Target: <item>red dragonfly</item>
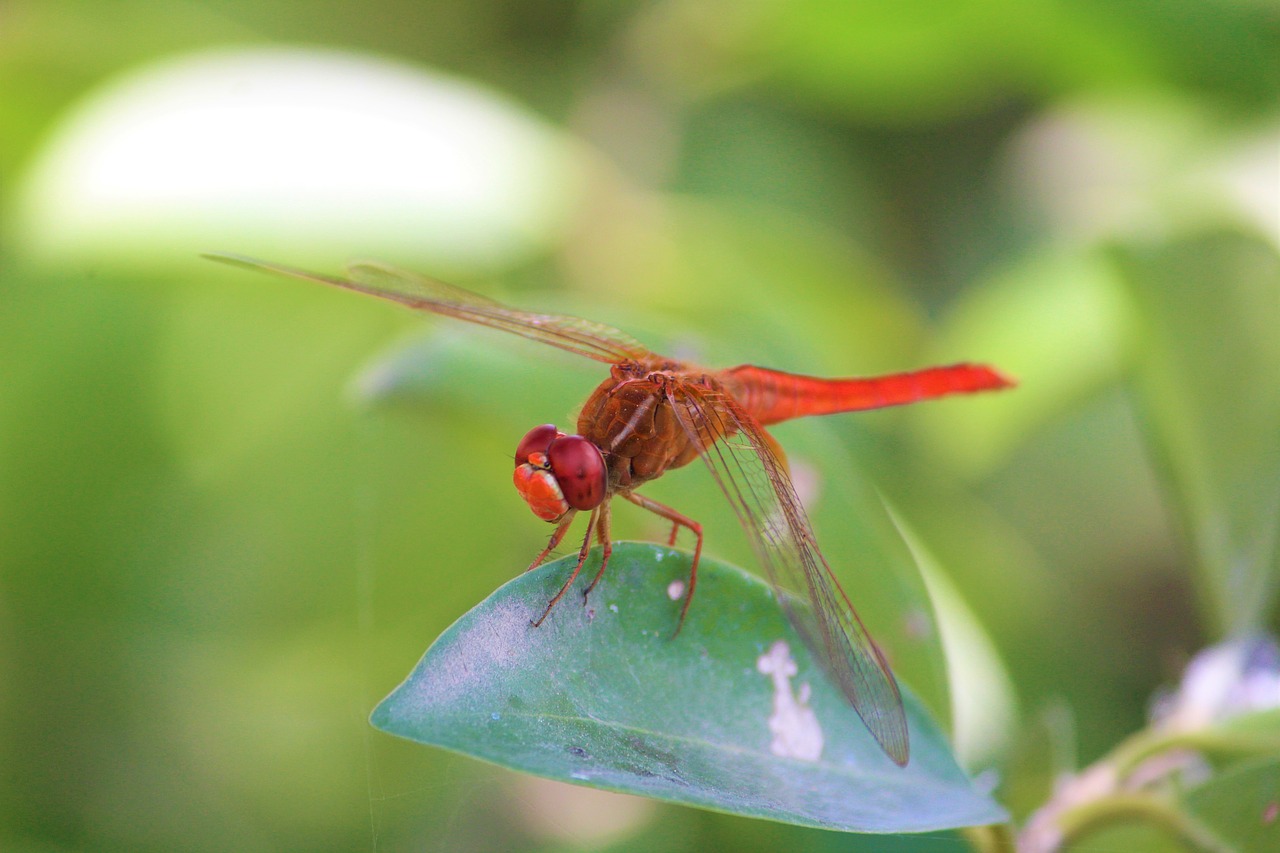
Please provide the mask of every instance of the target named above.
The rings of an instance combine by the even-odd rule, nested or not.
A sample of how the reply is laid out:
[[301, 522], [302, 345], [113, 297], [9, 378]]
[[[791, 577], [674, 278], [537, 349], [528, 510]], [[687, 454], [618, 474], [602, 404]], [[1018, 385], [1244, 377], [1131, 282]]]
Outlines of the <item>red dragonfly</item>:
[[535, 515], [556, 525], [548, 544], [529, 567], [539, 566], [564, 538], [577, 512], [590, 513], [575, 569], [533, 624], [538, 626], [569, 589], [587, 559], [593, 536], [602, 547], [602, 561], [587, 593], [603, 575], [611, 553], [610, 500], [616, 495], [671, 522], [670, 545], [681, 527], [689, 529], [697, 540], [678, 625], [682, 625], [692, 600], [703, 541], [702, 526], [677, 511], [636, 493], [636, 488], [668, 471], [701, 458], [736, 512], [791, 623], [827, 669], [887, 755], [899, 765], [906, 765], [909, 751], [906, 718], [897, 684], [882, 654], [863, 625], [822, 554], [789, 475], [783, 451], [764, 427], [793, 418], [891, 406], [949, 395], [1007, 388], [1013, 383], [986, 365], [960, 364], [872, 378], [826, 379], [791, 374], [749, 365], [712, 371], [656, 354], [625, 333], [610, 327], [568, 316], [521, 311], [455, 286], [373, 262], [351, 265], [348, 280], [237, 256], [217, 254], [208, 258], [238, 266], [340, 287], [520, 335], [611, 365], [610, 374], [589, 397], [578, 416], [577, 434], [567, 435], [549, 423], [533, 428], [518, 442], [513, 482]]

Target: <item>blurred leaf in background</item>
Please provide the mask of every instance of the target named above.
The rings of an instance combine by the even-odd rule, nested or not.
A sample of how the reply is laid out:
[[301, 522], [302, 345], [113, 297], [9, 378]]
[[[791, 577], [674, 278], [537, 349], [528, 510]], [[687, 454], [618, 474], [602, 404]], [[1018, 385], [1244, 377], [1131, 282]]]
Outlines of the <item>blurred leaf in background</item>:
[[1135, 378], [1155, 454], [1170, 484], [1194, 563], [1206, 620], [1218, 634], [1234, 636], [1260, 631], [1275, 608], [1276, 583], [1280, 581], [1280, 400], [1280, 264], [1274, 246], [1245, 232], [1227, 231], [1194, 235], [1158, 245], [1125, 246], [1118, 258], [1133, 298]]
[[[1276, 632], [1276, 256], [1280, 235], [1280, 18], [1264, 0], [903, 3], [690, 2], [562, 4], [500, 0], [293, 5], [276, 1], [9, 0], [0, 16], [0, 757], [0, 847], [19, 850], [708, 849], [910, 850], [961, 846], [958, 836], [845, 836], [558, 787], [379, 735], [367, 715], [443, 631], [538, 551], [545, 532], [509, 489], [511, 449], [530, 424], [564, 420], [600, 377], [587, 367], [342, 294], [213, 268], [197, 251], [233, 250], [327, 271], [369, 254], [521, 304], [610, 322], [660, 349], [718, 366], [747, 361], [810, 374], [866, 374], [965, 359], [990, 361], [1023, 382], [1017, 393], [786, 425], [777, 432], [806, 488], [819, 538], [863, 616], [937, 719], [954, 718], [973, 772], [995, 771], [1023, 792], [1102, 755], [1143, 725], [1149, 697], [1199, 648], [1244, 628]], [[925, 598], [915, 571], [851, 572], [867, 520], [848, 511], [878, 491], [933, 576], [937, 612], [899, 606]], [[711, 555], [749, 565], [748, 548], [709, 479], [689, 470], [654, 483], [652, 495], [706, 522]], [[1186, 797], [1187, 812], [1218, 828], [1275, 774], [1261, 759]], [[984, 650], [982, 678], [954, 679], [956, 647]], [[647, 518], [618, 512], [619, 537], [662, 539]], [[1024, 712], [1017, 725], [964, 717], [975, 706]], [[1053, 747], [1022, 751], [1048, 717]]]

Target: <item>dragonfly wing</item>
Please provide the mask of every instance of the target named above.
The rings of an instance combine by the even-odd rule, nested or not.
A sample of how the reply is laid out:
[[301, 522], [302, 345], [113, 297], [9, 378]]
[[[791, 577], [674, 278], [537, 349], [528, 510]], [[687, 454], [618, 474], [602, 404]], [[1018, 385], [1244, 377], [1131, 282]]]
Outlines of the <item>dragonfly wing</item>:
[[204, 257], [227, 264], [330, 285], [387, 299], [417, 310], [440, 314], [506, 331], [606, 363], [644, 360], [653, 356], [648, 349], [633, 338], [617, 329], [566, 315], [542, 314], [518, 310], [454, 285], [378, 263], [358, 263], [349, 267], [350, 279], [315, 273], [287, 266], [230, 254], [209, 254]]
[[906, 720], [899, 690], [885, 660], [850, 603], [818, 547], [813, 532], [775, 443], [753, 417], [725, 391], [684, 383], [672, 383], [667, 392], [679, 420], [739, 518], [791, 623], [823, 664], [886, 753], [899, 765], [906, 765], [909, 749]]

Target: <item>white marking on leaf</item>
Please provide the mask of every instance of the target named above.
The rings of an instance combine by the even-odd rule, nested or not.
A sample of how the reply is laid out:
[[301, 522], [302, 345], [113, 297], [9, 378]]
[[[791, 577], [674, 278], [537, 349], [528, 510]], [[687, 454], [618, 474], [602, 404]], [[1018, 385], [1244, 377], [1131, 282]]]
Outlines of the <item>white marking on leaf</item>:
[[813, 761], [821, 757], [823, 746], [823, 734], [815, 714], [807, 704], [812, 694], [808, 682], [800, 684], [797, 693], [793, 695], [789, 681], [798, 673], [798, 668], [791, 656], [788, 644], [779, 639], [757, 661], [757, 668], [760, 673], [771, 677], [774, 687], [773, 712], [768, 719], [768, 727], [773, 736], [769, 749], [774, 755]]
[[672, 601], [680, 599], [684, 593], [685, 587], [684, 581], [678, 579], [672, 581], [667, 588], [667, 594]]

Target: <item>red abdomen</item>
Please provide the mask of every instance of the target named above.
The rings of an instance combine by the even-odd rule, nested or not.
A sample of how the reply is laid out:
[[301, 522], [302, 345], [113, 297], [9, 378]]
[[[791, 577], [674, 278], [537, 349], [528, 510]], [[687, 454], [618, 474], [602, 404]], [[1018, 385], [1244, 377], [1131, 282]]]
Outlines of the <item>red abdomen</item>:
[[764, 426], [798, 417], [870, 409], [904, 404], [960, 393], [969, 393], [1011, 387], [1014, 383], [986, 365], [959, 364], [873, 378], [827, 379], [787, 373], [749, 365], [745, 365], [725, 370], [717, 377], [742, 405]]

